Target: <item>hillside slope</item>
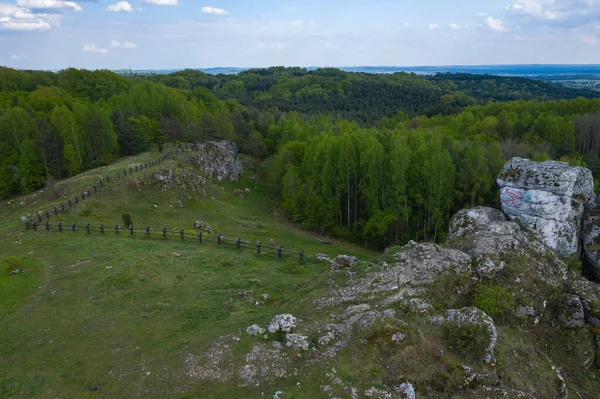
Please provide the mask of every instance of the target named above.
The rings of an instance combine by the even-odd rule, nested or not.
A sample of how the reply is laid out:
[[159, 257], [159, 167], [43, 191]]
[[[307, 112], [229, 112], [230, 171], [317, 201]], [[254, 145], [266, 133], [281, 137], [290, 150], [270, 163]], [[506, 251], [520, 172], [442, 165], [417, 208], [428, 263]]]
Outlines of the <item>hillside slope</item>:
[[[324, 238], [315, 236], [287, 222], [273, 202], [266, 197], [264, 185], [256, 171], [247, 171], [239, 182], [224, 181], [205, 185], [206, 195], [178, 184], [166, 192], [154, 185], [142, 187], [135, 182], [152, 182], [153, 172], [171, 169], [176, 176], [182, 176], [183, 169], [191, 170], [190, 153], [173, 156], [159, 166], [115, 180], [116, 171], [159, 158], [159, 153], [145, 153], [135, 157], [124, 158], [112, 165], [86, 172], [57, 184], [60, 196], [53, 200], [48, 190], [4, 203], [0, 207], [0, 330], [0, 397], [168, 397], [181, 393], [206, 392], [207, 386], [182, 377], [185, 360], [189, 353], [201, 352], [213, 338], [269, 318], [284, 310], [307, 316], [313, 311], [309, 302], [299, 300], [323, 288], [326, 277], [321, 274], [325, 267], [310, 261], [300, 265], [294, 257], [279, 258], [272, 253], [237, 250], [233, 245], [219, 247], [214, 243], [198, 243], [192, 229], [196, 220], [211, 224], [213, 234], [205, 233], [205, 237], [214, 239], [218, 232], [229, 238], [241, 237], [250, 242], [274, 240], [288, 249], [304, 249], [309, 257], [320, 251], [355, 254], [362, 259], [376, 259], [378, 255], [340, 243], [323, 244]], [[98, 192], [49, 220], [54, 226], [49, 233], [40, 227], [37, 233], [25, 229], [20, 217], [58, 206], [97, 182], [98, 176], [113, 176]], [[130, 213], [135, 226], [169, 227], [169, 233], [182, 227], [191, 235], [187, 239], [135, 236], [124, 230], [116, 237], [110, 226], [121, 224], [123, 213]], [[103, 237], [97, 231], [87, 235], [83, 227], [87, 222], [96, 227], [103, 223], [108, 227]], [[246, 189], [243, 200], [233, 195], [233, 189]], [[241, 395], [255, 396], [263, 388], [256, 388]], [[66, 228], [60, 234], [55, 226], [60, 220]], [[205, 397], [221, 397], [218, 390]], [[76, 232], [70, 231], [72, 222], [79, 226]]]

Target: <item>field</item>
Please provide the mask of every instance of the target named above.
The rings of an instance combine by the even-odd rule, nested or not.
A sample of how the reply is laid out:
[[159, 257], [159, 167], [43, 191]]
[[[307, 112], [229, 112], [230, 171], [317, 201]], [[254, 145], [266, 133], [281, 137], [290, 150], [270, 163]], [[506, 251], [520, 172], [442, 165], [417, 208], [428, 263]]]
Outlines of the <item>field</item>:
[[[155, 167], [108, 183], [90, 198], [50, 218], [50, 223], [77, 224], [79, 231], [27, 230], [19, 218], [64, 203], [97, 182], [98, 176], [114, 175], [117, 170], [158, 158], [159, 154], [154, 152], [122, 159], [116, 164], [84, 173], [58, 184], [59, 196], [54, 198], [47, 189], [34, 200], [31, 195], [0, 204], [0, 398], [159, 397], [257, 397], [297, 383], [294, 378], [284, 379], [279, 385], [244, 388], [203, 383], [186, 375], [186, 358], [201, 353], [217, 337], [231, 333], [245, 335], [245, 328], [255, 323], [265, 325], [278, 313], [291, 313], [301, 319], [313, 313], [310, 299], [326, 288], [327, 265], [313, 261], [315, 253], [356, 255], [362, 260], [378, 260], [377, 254], [303, 230], [289, 221], [269, 196], [258, 171], [247, 171], [239, 182], [219, 182], [204, 196], [179, 187], [166, 191], [138, 184], [148, 180]], [[89, 222], [92, 226], [121, 224], [124, 213], [129, 213], [136, 228], [149, 225], [155, 230], [167, 225], [170, 232], [182, 227], [192, 235], [194, 221], [201, 220], [212, 225], [213, 239], [218, 232], [229, 238], [241, 237], [253, 243], [259, 241], [281, 244], [285, 249], [306, 250], [306, 260], [303, 264], [291, 255], [278, 259], [276, 255], [199, 242], [191, 236], [187, 239], [134, 236], [123, 230], [117, 237], [109, 228], [103, 237], [97, 232], [88, 235], [80, 228]], [[171, 157], [159, 168], [188, 169], [189, 153]], [[316, 392], [308, 386], [299, 397], [310, 397]], [[243, 190], [245, 200], [232, 195], [234, 189]]]

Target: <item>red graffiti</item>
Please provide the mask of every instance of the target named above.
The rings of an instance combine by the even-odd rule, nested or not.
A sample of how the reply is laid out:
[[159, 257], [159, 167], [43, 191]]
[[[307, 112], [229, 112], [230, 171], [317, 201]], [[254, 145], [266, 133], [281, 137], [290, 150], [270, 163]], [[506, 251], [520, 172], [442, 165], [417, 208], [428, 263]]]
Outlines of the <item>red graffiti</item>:
[[504, 191], [505, 199], [505, 203], [510, 206], [517, 208], [520, 208], [522, 204], [523, 194], [522, 192], [512, 190], [508, 188]]

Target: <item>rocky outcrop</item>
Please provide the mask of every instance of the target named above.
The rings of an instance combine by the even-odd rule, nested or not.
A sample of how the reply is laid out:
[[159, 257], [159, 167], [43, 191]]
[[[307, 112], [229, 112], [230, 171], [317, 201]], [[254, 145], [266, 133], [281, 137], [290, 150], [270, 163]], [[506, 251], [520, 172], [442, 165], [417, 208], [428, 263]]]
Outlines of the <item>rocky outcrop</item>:
[[549, 247], [565, 257], [578, 253], [581, 225], [584, 209], [590, 209], [594, 206], [595, 196], [593, 189], [593, 178], [590, 170], [582, 167], [570, 167], [567, 163], [553, 161], [535, 162], [522, 158], [513, 158], [506, 163], [498, 178], [497, 182], [501, 189], [500, 194], [503, 212], [511, 219], [516, 219]]
[[210, 142], [198, 144], [198, 152], [193, 156], [193, 160], [197, 167], [206, 175], [219, 181], [226, 179], [233, 181], [237, 181], [239, 177], [243, 172], [243, 168], [241, 162], [237, 159], [238, 151], [237, 145], [233, 143], [225, 141], [219, 142]]
[[483, 207], [475, 207], [477, 208], [465, 209], [460, 211], [451, 219], [448, 238], [464, 237], [477, 231], [493, 222], [503, 221], [507, 220], [501, 211], [493, 208]]
[[384, 297], [381, 303], [386, 305], [400, 301], [407, 297], [413, 297], [425, 291], [427, 287], [437, 279], [443, 276], [450, 275], [462, 276], [461, 280], [469, 281], [471, 271], [471, 259], [469, 255], [459, 250], [444, 248], [432, 243], [426, 243], [418, 244], [414, 243], [406, 246], [396, 254], [396, 262], [391, 265], [384, 263], [371, 269], [365, 277], [353, 280], [346, 286], [332, 289], [325, 298], [320, 298], [314, 302], [320, 307], [361, 300], [371, 300]]
[[585, 220], [583, 227], [583, 242], [584, 254], [590, 268], [596, 277], [600, 279], [600, 211], [596, 210], [591, 212]]

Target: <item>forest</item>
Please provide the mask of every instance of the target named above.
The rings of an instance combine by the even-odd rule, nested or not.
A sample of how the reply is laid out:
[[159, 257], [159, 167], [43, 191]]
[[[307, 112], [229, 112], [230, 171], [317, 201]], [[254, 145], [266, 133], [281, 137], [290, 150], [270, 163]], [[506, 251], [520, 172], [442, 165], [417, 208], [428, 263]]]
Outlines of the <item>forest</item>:
[[411, 74], [369, 75], [328, 68], [313, 70], [278, 67], [250, 70], [234, 75], [209, 75], [190, 69], [167, 75], [124, 76], [105, 70], [24, 71], [0, 67], [0, 198], [9, 198], [30, 192], [84, 171], [154, 148], [161, 149], [165, 142], [193, 142], [209, 140], [229, 140], [237, 143], [241, 151], [255, 157], [269, 184], [271, 196], [279, 201], [291, 219], [312, 230], [353, 241], [377, 250], [411, 241], [443, 241], [451, 214], [464, 207], [497, 204], [496, 176], [507, 159], [516, 155], [540, 160], [555, 159], [589, 167], [597, 176], [600, 171], [600, 92], [571, 89], [549, 83], [521, 78], [462, 74], [440, 74], [424, 77]]

